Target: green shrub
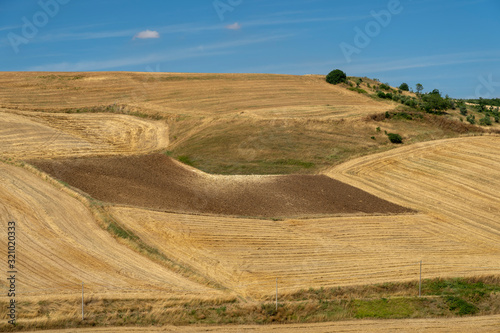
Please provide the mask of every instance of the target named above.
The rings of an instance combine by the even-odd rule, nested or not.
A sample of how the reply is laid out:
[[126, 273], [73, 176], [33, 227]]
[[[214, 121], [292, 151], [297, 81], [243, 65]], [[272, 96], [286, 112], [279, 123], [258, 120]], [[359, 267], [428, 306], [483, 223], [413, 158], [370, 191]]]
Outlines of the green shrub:
[[479, 124], [483, 126], [491, 126], [492, 124], [492, 122], [490, 117], [488, 114], [486, 115], [482, 118], [479, 120]]
[[401, 135], [393, 133], [387, 133], [387, 135], [391, 143], [399, 144], [403, 143], [403, 139], [402, 139]]
[[475, 119], [475, 115], [468, 115], [466, 118], [466, 119], [470, 124], [474, 125], [476, 123]]
[[464, 300], [459, 297], [451, 296], [449, 296], [445, 298], [450, 310], [451, 311], [455, 311], [459, 316], [470, 315], [475, 314], [478, 310], [478, 308], [474, 305]]
[[387, 90], [391, 90], [391, 87], [386, 83], [382, 83], [379, 87], [381, 88], [379, 89]]
[[465, 105], [461, 105], [459, 109], [460, 109], [460, 114], [464, 116], [466, 116], [468, 112], [466, 107]]
[[364, 94], [368, 94], [367, 93], [364, 89], [355, 87], [352, 87], [348, 88], [349, 90]]
[[400, 90], [405, 91], [409, 91], [409, 87], [407, 83], [402, 83], [399, 87]]
[[336, 84], [344, 82], [346, 82], [347, 78], [346, 73], [341, 70], [337, 69], [336, 69], [332, 71], [326, 76], [326, 81], [331, 84]]
[[417, 103], [414, 99], [410, 99], [406, 101], [405, 104], [406, 105], [413, 108], [416, 108], [417, 104]]
[[412, 115], [405, 112], [399, 112], [394, 114], [393, 119], [398, 119], [413, 120], [413, 116]]
[[423, 104], [423, 108], [426, 112], [433, 113], [431, 112], [438, 113], [443, 110], [445, 110], [451, 107], [450, 100], [442, 97], [440, 92], [438, 89], [434, 89], [432, 92], [425, 94], [422, 96]]

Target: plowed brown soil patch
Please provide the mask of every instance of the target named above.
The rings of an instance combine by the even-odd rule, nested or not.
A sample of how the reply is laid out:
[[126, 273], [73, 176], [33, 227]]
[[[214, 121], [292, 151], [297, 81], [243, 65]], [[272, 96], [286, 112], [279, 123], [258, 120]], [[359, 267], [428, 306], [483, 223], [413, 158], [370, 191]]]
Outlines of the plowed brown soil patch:
[[371, 214], [389, 214], [408, 213], [413, 211], [376, 197], [356, 188], [323, 175], [248, 176], [226, 176], [210, 175], [184, 165], [162, 154], [153, 154], [144, 156], [32, 161], [38, 168], [100, 200], [113, 203], [140, 206], [155, 209], [178, 212], [267, 217], [302, 216], [336, 214], [354, 214], [358, 213]]

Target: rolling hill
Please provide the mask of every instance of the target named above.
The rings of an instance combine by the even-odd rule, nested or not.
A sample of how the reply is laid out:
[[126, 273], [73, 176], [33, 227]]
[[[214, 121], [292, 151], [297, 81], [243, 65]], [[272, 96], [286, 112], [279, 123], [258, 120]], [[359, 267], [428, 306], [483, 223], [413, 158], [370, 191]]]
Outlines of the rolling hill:
[[[280, 293], [289, 294], [302, 290], [417, 280], [422, 259], [424, 278], [499, 275], [500, 236], [499, 211], [500, 176], [498, 150], [500, 139], [483, 128], [461, 124], [451, 116], [435, 117], [408, 110], [394, 103], [349, 90], [347, 85], [329, 86], [321, 76], [300, 76], [247, 74], [99, 73], [0, 73], [0, 209], [5, 229], [7, 221], [16, 221], [18, 240], [19, 298], [26, 308], [18, 317], [24, 328], [59, 327], [78, 316], [81, 285], [84, 281], [88, 307], [94, 309], [95, 323], [105, 323], [107, 310], [122, 318], [116, 302], [125, 302], [129, 314], [142, 304], [149, 304], [150, 311], [190, 311], [227, 302], [257, 303], [270, 301], [278, 278]], [[390, 144], [385, 131], [403, 134], [404, 145]], [[7, 239], [0, 236], [0, 256], [7, 258]], [[76, 309], [57, 312], [56, 307], [69, 304]], [[3, 292], [0, 302], [5, 305], [8, 300]], [[7, 280], [1, 279], [0, 287], [7, 288]], [[7, 315], [3, 305], [0, 315]]]

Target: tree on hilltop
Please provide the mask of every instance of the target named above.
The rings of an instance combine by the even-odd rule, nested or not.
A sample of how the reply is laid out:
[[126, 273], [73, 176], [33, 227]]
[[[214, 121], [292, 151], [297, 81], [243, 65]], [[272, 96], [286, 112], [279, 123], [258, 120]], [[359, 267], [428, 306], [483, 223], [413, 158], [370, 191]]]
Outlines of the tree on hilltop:
[[407, 83], [402, 83], [399, 87], [400, 90], [405, 91], [409, 91], [409, 87]]
[[424, 88], [422, 84], [418, 83], [416, 85], [417, 94], [420, 95]]
[[334, 85], [342, 82], [346, 82], [347, 78], [346, 73], [339, 69], [336, 69], [332, 71], [326, 76], [326, 81], [331, 84], [335, 84]]

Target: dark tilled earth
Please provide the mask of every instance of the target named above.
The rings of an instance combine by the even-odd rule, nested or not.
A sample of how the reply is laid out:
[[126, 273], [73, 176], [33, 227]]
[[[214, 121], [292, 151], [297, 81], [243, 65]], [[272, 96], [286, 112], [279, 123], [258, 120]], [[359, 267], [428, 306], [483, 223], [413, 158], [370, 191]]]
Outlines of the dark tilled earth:
[[323, 175], [242, 176], [222, 176], [206, 174], [185, 166], [167, 156], [160, 154], [126, 157], [106, 157], [29, 161], [33, 165], [56, 178], [87, 193], [98, 200], [118, 204], [124, 204], [172, 212], [193, 213], [202, 213], [256, 217], [299, 217], [338, 214], [393, 214], [410, 213], [414, 211], [381, 199], [361, 190]]

